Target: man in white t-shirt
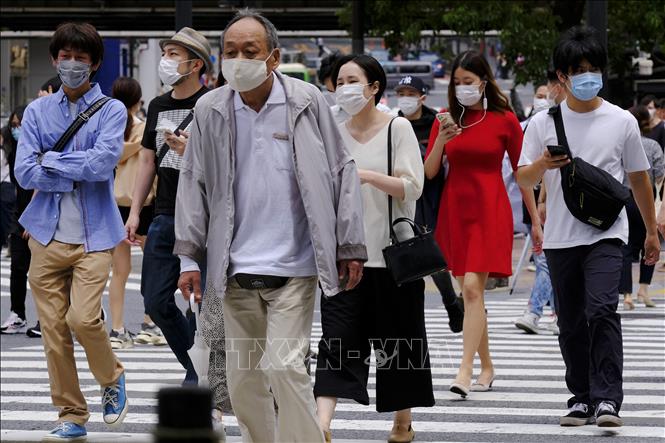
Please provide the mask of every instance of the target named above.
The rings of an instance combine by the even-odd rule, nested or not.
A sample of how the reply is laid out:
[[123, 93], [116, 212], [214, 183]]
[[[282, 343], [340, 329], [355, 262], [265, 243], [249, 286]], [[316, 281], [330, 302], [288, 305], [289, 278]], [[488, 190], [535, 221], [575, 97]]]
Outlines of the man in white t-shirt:
[[[625, 209], [612, 227], [604, 231], [578, 221], [568, 210], [562, 194], [560, 168], [571, 162], [565, 155], [552, 156], [547, 149], [547, 145], [558, 145], [553, 118], [547, 113], [539, 113], [533, 117], [525, 134], [522, 152], [516, 177], [521, 186], [532, 187], [542, 179], [547, 190], [547, 215], [543, 248], [546, 254], [555, 295], [560, 332], [559, 342], [566, 369], [566, 383], [573, 396], [568, 402], [569, 412], [559, 420], [562, 426], [577, 426], [595, 422], [602, 427], [623, 426], [618, 414], [623, 398], [622, 381], [623, 359], [621, 323], [617, 310], [619, 281], [622, 261], [621, 244], [628, 241], [628, 222]], [[567, 99], [560, 105], [569, 147], [572, 155], [608, 172], [621, 183], [626, 172], [647, 230], [645, 262], [655, 263], [659, 255], [659, 245], [651, 186], [647, 172], [649, 165], [641, 143], [639, 130], [635, 119], [627, 112], [596, 96], [602, 87], [602, 72], [607, 63], [607, 53], [592, 29], [577, 27], [565, 32], [555, 49], [553, 58], [557, 75], [568, 91]]]

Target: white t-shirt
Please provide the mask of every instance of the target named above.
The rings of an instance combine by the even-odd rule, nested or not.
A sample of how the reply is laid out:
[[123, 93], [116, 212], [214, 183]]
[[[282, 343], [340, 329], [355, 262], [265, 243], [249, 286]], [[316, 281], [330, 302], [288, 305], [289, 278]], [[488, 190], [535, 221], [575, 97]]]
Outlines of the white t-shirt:
[[[561, 106], [566, 136], [573, 157], [580, 157], [589, 163], [606, 171], [619, 181], [623, 182], [625, 172], [645, 171], [649, 169], [649, 164], [643, 148], [637, 121], [630, 113], [606, 101], [594, 111], [583, 113], [578, 113], [571, 110], [564, 101]], [[628, 238], [628, 222], [625, 208], [621, 213], [618, 219], [610, 229], [604, 231], [583, 223], [572, 216], [565, 204], [561, 188], [561, 176], [559, 170], [548, 170], [543, 178], [547, 191], [546, 207], [547, 214], [544, 232], [544, 249], [558, 249], [593, 244], [603, 239], [618, 238], [627, 244]], [[521, 155], [518, 166], [530, 165], [543, 155], [547, 145], [558, 145], [553, 118], [545, 112], [540, 112], [532, 118], [525, 133]]]
[[[402, 117], [396, 117], [392, 124], [393, 176], [401, 178], [403, 182], [405, 197], [403, 201], [393, 198], [393, 220], [403, 216], [413, 220], [415, 214], [416, 200], [421, 197], [424, 181], [424, 170], [418, 141], [410, 122]], [[365, 235], [368, 259], [364, 266], [374, 268], [386, 268], [385, 261], [381, 251], [390, 244], [388, 214], [388, 194], [369, 184], [363, 184], [361, 190], [363, 203]], [[355, 161], [358, 169], [365, 169], [387, 174], [387, 145], [388, 123], [367, 143], [362, 144], [352, 137], [344, 122], [338, 126], [344, 142]], [[413, 235], [411, 228], [403, 222], [396, 227], [397, 236], [402, 240]]]

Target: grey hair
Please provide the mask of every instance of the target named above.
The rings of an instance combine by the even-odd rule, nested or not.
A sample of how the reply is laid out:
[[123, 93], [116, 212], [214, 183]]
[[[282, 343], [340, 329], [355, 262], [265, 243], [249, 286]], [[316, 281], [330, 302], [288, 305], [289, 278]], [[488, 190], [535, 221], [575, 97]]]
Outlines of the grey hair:
[[279, 43], [277, 31], [272, 22], [271, 22], [257, 11], [249, 8], [244, 8], [237, 11], [233, 18], [228, 23], [223, 31], [222, 42], [226, 33], [231, 26], [242, 19], [251, 18], [259, 22], [264, 28], [266, 32], [266, 42], [268, 46], [268, 50], [272, 51], [274, 49], [279, 47]]

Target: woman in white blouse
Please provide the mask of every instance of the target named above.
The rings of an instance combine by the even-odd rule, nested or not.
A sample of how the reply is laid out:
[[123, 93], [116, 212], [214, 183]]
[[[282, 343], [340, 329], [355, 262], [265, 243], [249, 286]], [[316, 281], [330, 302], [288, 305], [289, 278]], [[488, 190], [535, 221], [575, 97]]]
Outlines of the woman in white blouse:
[[[395, 412], [394, 423], [388, 442], [411, 442], [414, 437], [410, 408], [434, 406], [430, 365], [424, 318], [424, 282], [420, 280], [398, 287], [387, 268], [381, 251], [389, 244], [388, 195], [393, 196], [393, 219], [400, 217], [414, 218], [416, 202], [422, 193], [424, 174], [418, 142], [409, 121], [401, 117], [393, 118], [375, 108], [386, 87], [386, 76], [380, 64], [373, 57], [349, 55], [340, 59], [332, 74], [338, 105], [352, 117], [339, 127], [343, 141], [356, 162], [362, 186], [365, 232], [368, 257], [361, 282], [355, 289], [321, 299], [322, 337], [320, 344], [314, 393], [317, 400], [318, 416], [327, 441], [331, 440], [330, 427], [338, 398], [349, 398], [365, 405], [369, 404], [367, 387], [372, 345], [376, 356], [376, 407], [379, 412]], [[393, 175], [387, 175], [387, 153], [389, 125], [391, 129], [393, 156]]]

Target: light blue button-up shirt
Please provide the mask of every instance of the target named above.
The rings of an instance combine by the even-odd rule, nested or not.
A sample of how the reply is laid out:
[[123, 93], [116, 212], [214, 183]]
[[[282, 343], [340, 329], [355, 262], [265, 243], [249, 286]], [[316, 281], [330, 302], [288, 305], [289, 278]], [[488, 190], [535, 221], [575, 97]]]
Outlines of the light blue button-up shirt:
[[[29, 104], [24, 113], [21, 136], [18, 144], [15, 171], [18, 182], [24, 189], [34, 189], [38, 191], [24, 212], [19, 221], [35, 240], [45, 246], [52, 240], [60, 217], [60, 203], [63, 192], [71, 192], [77, 182], [86, 253], [113, 248], [126, 236], [113, 193], [114, 169], [123, 151], [124, 133], [127, 121], [127, 112], [123, 104], [116, 100], [109, 101], [82, 126], [61, 152], [52, 152], [52, 148], [72, 122], [67, 97], [61, 89], [56, 93], [36, 100]], [[103, 95], [98, 85], [94, 85], [77, 103], [77, 113], [83, 112]]]

